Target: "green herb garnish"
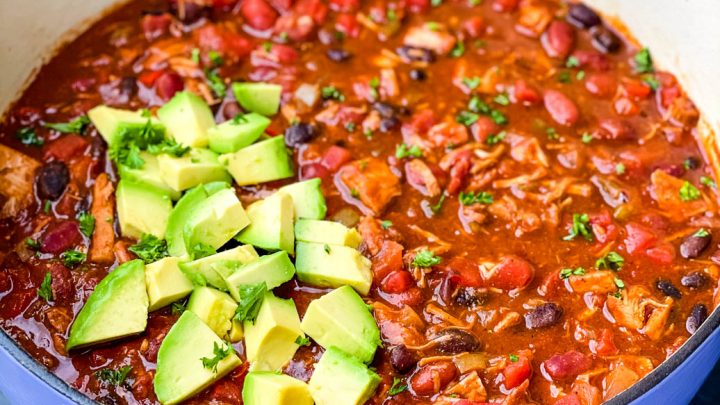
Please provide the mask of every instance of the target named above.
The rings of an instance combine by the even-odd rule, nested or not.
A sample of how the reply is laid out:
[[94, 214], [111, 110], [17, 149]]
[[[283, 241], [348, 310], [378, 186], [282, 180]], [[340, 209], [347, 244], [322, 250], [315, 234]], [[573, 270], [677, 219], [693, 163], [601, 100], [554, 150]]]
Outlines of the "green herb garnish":
[[426, 268], [431, 267], [437, 265], [441, 263], [441, 257], [437, 256], [431, 251], [427, 249], [423, 249], [418, 251], [412, 261], [412, 265], [416, 267]]
[[60, 256], [66, 268], [74, 268], [85, 261], [87, 256], [85, 253], [73, 249], [63, 252]]
[[92, 237], [95, 227], [95, 219], [90, 213], [86, 212], [81, 212], [77, 217], [79, 224], [80, 231], [88, 238]]
[[238, 287], [238, 292], [240, 299], [237, 309], [236, 308], [234, 319], [242, 322], [246, 320], [254, 323], [260, 309], [264, 295], [267, 290], [266, 283], [262, 282], [251, 285], [242, 285]]
[[129, 250], [141, 259], [147, 264], [157, 261], [169, 255], [166, 241], [151, 234], [143, 234], [140, 240], [137, 244], [130, 247]]
[[83, 115], [72, 120], [66, 123], [45, 123], [44, 126], [62, 133], [67, 133], [84, 134], [85, 130], [90, 123], [88, 116]]
[[52, 281], [52, 276], [50, 272], [46, 272], [46, 273], [40, 286], [37, 290], [37, 295], [41, 298], [48, 302], [53, 300]]
[[211, 358], [205, 357], [201, 358], [202, 363], [204, 367], [211, 370], [216, 374], [218, 370], [218, 363], [235, 351], [228, 342], [224, 342], [220, 346], [217, 342], [213, 342], [213, 352], [214, 356]]
[[592, 241], [593, 237], [590, 231], [589, 226], [589, 216], [586, 214], [573, 214], [573, 223], [568, 235], [567, 235], [562, 239], [567, 241], [575, 239], [578, 236], [583, 236], [587, 241]]

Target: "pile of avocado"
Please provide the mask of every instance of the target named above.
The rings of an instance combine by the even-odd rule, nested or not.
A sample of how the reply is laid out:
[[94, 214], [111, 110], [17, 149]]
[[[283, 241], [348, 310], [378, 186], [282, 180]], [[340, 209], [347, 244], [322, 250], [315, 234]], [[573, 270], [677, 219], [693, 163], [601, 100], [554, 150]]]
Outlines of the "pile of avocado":
[[[362, 404], [373, 394], [381, 379], [368, 367], [380, 342], [378, 326], [361, 296], [367, 294], [373, 281], [369, 261], [357, 249], [362, 239], [356, 230], [325, 219], [326, 206], [319, 178], [283, 186], [270, 196], [244, 208], [231, 184], [231, 178], [239, 185], [251, 185], [292, 177], [294, 168], [282, 136], [272, 137], [263, 134], [280, 105], [281, 86], [265, 83], [236, 83], [232, 86], [238, 101], [247, 113], [216, 126], [211, 110], [201, 98], [189, 92], [181, 92], [157, 111], [157, 118], [146, 112], [123, 111], [106, 106], [93, 107], [88, 116], [114, 153], [126, 156], [126, 163], [118, 163], [119, 180], [116, 195], [119, 224], [123, 236], [137, 238], [152, 236], [166, 240], [168, 256], [148, 262], [138, 259], [121, 264], [99, 283], [72, 324], [67, 346], [68, 351], [143, 333], [149, 313], [189, 297], [186, 309], [166, 335], [159, 350], [154, 385], [158, 400], [164, 404], [177, 403], [192, 397], [243, 363], [229, 343], [244, 340], [244, 353], [251, 366], [242, 391], [245, 404]], [[280, 372], [308, 337], [325, 349], [308, 384]], [[295, 277], [306, 284], [335, 289], [310, 303], [302, 321], [292, 300], [277, 298], [271, 290]], [[156, 153], [137, 147], [153, 137], [172, 146], [177, 153]], [[222, 249], [232, 239], [241, 243], [238, 247]]]

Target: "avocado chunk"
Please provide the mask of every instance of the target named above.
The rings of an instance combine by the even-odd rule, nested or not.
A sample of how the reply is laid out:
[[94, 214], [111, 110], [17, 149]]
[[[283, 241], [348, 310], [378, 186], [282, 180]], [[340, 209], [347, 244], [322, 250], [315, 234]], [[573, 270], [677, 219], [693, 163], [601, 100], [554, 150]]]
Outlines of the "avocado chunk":
[[262, 200], [257, 201], [248, 206], [247, 214], [250, 220], [250, 225], [235, 237], [239, 242], [250, 244], [263, 249], [272, 251], [283, 250], [292, 254], [294, 252], [293, 207], [291, 196], [283, 193], [276, 193]]
[[119, 174], [121, 178], [138, 183], [146, 184], [154, 188], [162, 191], [168, 193], [172, 200], [177, 200], [181, 197], [181, 192], [172, 188], [162, 180], [158, 163], [157, 157], [147, 152], [140, 152], [140, 158], [146, 163], [140, 168], [134, 168], [121, 164], [118, 165]]
[[315, 365], [314, 371], [309, 383], [309, 388], [316, 405], [360, 405], [365, 403], [372, 395], [382, 379], [364, 364], [358, 360], [335, 347], [330, 347], [325, 352], [320, 360]]
[[218, 153], [232, 153], [253, 143], [260, 137], [272, 121], [268, 118], [256, 113], [248, 113], [250, 114], [239, 115], [233, 119], [225, 122], [208, 130], [209, 148]]
[[170, 188], [178, 192], [194, 187], [201, 184], [218, 181], [221, 182], [229, 182], [230, 178], [224, 166], [219, 162], [217, 154], [207, 149], [191, 149], [187, 154], [182, 157], [177, 157], [167, 154], [158, 155], [157, 160], [161, 178]]
[[276, 84], [244, 82], [245, 83], [232, 83], [232, 89], [237, 101], [245, 110], [268, 116], [274, 115], [278, 112], [282, 90], [281, 86]]
[[206, 147], [208, 144], [207, 129], [216, 126], [212, 112], [207, 104], [203, 99], [196, 95], [187, 91], [182, 91], [175, 94], [172, 99], [157, 111], [157, 115], [159, 119], [165, 126], [170, 134], [176, 142], [185, 146], [196, 147]]
[[[157, 357], [157, 366], [154, 382], [155, 393], [159, 401], [165, 405], [178, 403], [187, 399], [200, 392], [229, 373], [243, 363], [233, 349], [228, 347], [197, 315], [190, 311], [185, 311], [168, 332], [160, 346]], [[220, 359], [216, 364], [217, 368], [202, 359]], [[221, 356], [226, 353], [225, 357]]]
[[232, 326], [231, 321], [235, 314], [235, 311], [238, 305], [228, 294], [209, 287], [196, 287], [192, 293], [188, 302], [187, 310], [193, 312], [221, 338], [225, 338]]
[[242, 285], [252, 285], [264, 282], [268, 290], [275, 288], [288, 281], [294, 276], [295, 269], [286, 251], [281, 251], [261, 257], [257, 260], [237, 267], [225, 279], [229, 291], [235, 300], [240, 301], [241, 297], [239, 292], [238, 287]]
[[362, 238], [355, 228], [349, 228], [340, 223], [331, 221], [320, 220], [300, 219], [295, 224], [295, 237], [297, 241], [346, 246], [355, 249], [361, 244]]
[[302, 242], [297, 242], [296, 271], [299, 280], [315, 286], [337, 288], [347, 284], [361, 294], [366, 296], [372, 283], [371, 262], [356, 250], [345, 246]]
[[192, 253], [198, 244], [209, 246], [216, 250], [231, 239], [249, 224], [250, 220], [236, 194], [234, 189], [224, 189], [211, 195], [199, 204], [188, 219], [184, 227], [184, 238], [187, 251]]
[[242, 393], [243, 403], [246, 405], [313, 405], [313, 401], [307, 384], [288, 375], [265, 371], [252, 371], [247, 374], [244, 381]]
[[224, 291], [228, 290], [223, 274], [217, 272], [214, 265], [217, 263], [223, 263], [228, 268], [227, 262], [236, 265], [241, 265], [253, 262], [260, 257], [251, 245], [243, 245], [192, 261], [180, 264], [181, 269], [191, 280], [195, 280], [196, 284], [203, 285], [210, 285]]
[[192, 292], [194, 287], [192, 283], [179, 268], [180, 258], [174, 257], [166, 257], [158, 261], [146, 265], [145, 274], [149, 303], [149, 311], [153, 311], [161, 308], [183, 298]]
[[117, 209], [121, 232], [123, 236], [139, 239], [144, 234], [151, 234], [161, 238], [165, 235], [169, 216], [172, 209], [172, 203], [169, 194], [145, 184], [132, 182], [121, 178], [116, 191]]
[[243, 325], [245, 336], [246, 357], [251, 364], [250, 369], [262, 371], [277, 371], [290, 361], [299, 347], [295, 340], [306, 337], [301, 330], [299, 317], [294, 302], [290, 299], [279, 299], [270, 292], [267, 292], [264, 297], [257, 316], [254, 322], [246, 320]]
[[365, 363], [371, 363], [380, 340], [379, 330], [375, 321], [367, 306], [359, 295], [350, 286], [343, 286], [311, 302], [308, 307], [301, 324], [301, 329], [316, 342], [325, 348], [335, 346]]
[[232, 320], [232, 325], [230, 330], [228, 333], [228, 338], [231, 342], [235, 343], [241, 341], [244, 336], [243, 323], [234, 318]]
[[241, 149], [234, 153], [221, 155], [219, 159], [221, 163], [225, 165], [237, 184], [242, 186], [262, 183], [292, 177], [294, 174], [292, 162], [285, 145], [283, 136], [277, 136], [251, 145]]
[[143, 332], [146, 328], [148, 313], [148, 297], [145, 284], [144, 263], [137, 259], [126, 262], [111, 272], [98, 284], [78, 314], [72, 325], [66, 347], [70, 350], [110, 341]]
[[168, 250], [171, 255], [180, 257], [188, 254], [185, 245], [183, 234], [184, 226], [187, 220], [196, 209], [200, 203], [216, 192], [221, 190], [230, 188], [230, 184], [223, 182], [213, 182], [198, 186], [186, 192], [176, 204], [169, 216], [165, 238], [168, 245]]
[[327, 209], [326, 202], [321, 187], [321, 179], [316, 178], [291, 184], [280, 188], [278, 191], [286, 193], [291, 195], [295, 209], [295, 218], [320, 219], [324, 219], [326, 215]]
[[118, 142], [123, 135], [134, 135], [144, 130], [149, 122], [155, 133], [165, 133], [165, 127], [155, 119], [144, 115], [139, 111], [130, 111], [113, 108], [103, 105], [99, 105], [88, 111], [87, 115], [100, 134], [109, 146], [111, 146]]

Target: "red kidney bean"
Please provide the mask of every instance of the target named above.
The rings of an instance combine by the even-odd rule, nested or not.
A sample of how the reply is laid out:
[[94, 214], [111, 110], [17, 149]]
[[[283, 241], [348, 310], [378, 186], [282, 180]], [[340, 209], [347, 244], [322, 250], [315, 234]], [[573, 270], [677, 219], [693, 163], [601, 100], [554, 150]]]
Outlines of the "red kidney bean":
[[543, 366], [546, 372], [555, 380], [563, 380], [572, 378], [588, 370], [591, 365], [591, 360], [584, 354], [574, 350], [572, 350], [562, 354], [557, 354], [552, 356], [543, 363]]
[[248, 25], [255, 29], [263, 31], [269, 29], [274, 25], [278, 15], [276, 11], [263, 0], [244, 0], [241, 6], [240, 11], [241, 15], [247, 20]]
[[537, 329], [551, 326], [559, 322], [563, 312], [560, 306], [554, 303], [546, 303], [537, 307], [525, 314], [525, 320], [526, 328], [531, 329]]
[[525, 104], [526, 105], [531, 105], [539, 102], [541, 99], [539, 92], [532, 87], [524, 80], [521, 79], [516, 81], [513, 90], [513, 94], [516, 102]]
[[598, 131], [595, 131], [594, 136], [600, 139], [619, 140], [624, 140], [633, 139], [635, 136], [635, 129], [626, 121], [613, 118], [604, 118], [599, 121], [599, 127]]
[[568, 10], [567, 21], [568, 21], [579, 28], [585, 29], [593, 27], [601, 23], [601, 19], [593, 10], [581, 3], [573, 3]]
[[475, 335], [460, 329], [454, 328], [448, 328], [441, 331], [432, 339], [438, 343], [437, 349], [441, 352], [448, 354], [457, 354], [465, 352], [478, 352], [481, 348], [481, 343]]
[[685, 238], [680, 246], [680, 253], [683, 258], [690, 259], [699, 257], [707, 248], [712, 240], [712, 237], [710, 233], [706, 231], [705, 233], [695, 233]]
[[426, 396], [437, 393], [435, 385], [435, 375], [440, 382], [439, 387], [441, 390], [454, 379], [457, 373], [457, 369], [453, 363], [449, 361], [438, 361], [422, 366], [410, 379], [410, 385], [412, 389], [417, 395]]
[[314, 125], [306, 123], [296, 123], [288, 127], [285, 133], [285, 142], [287, 146], [293, 147], [297, 147], [301, 145], [309, 142], [313, 140], [318, 134], [318, 133]]
[[587, 75], [585, 82], [585, 89], [592, 94], [603, 98], [612, 96], [615, 92], [617, 86], [615, 78], [610, 74], [594, 72]]
[[690, 334], [694, 334], [701, 325], [708, 317], [708, 312], [707, 307], [703, 304], [699, 303], [694, 305], [689, 316], [686, 321], [686, 329]]
[[63, 221], [50, 226], [43, 235], [40, 250], [44, 253], [58, 254], [67, 250], [82, 241], [82, 237], [77, 222], [70, 220]]
[[562, 21], [554, 20], [543, 34], [541, 37], [541, 43], [547, 55], [553, 58], [559, 58], [564, 59], [571, 51], [574, 45], [575, 39], [575, 32], [572, 26]]
[[579, 120], [579, 111], [575, 103], [571, 99], [561, 92], [554, 90], [546, 90], [544, 94], [544, 104], [546, 109], [553, 119], [559, 124], [567, 126], [572, 126]]
[[176, 93], [184, 89], [184, 84], [183, 80], [177, 73], [171, 72], [163, 72], [157, 79], [155, 82], [156, 90], [157, 95], [163, 100], [166, 101], [170, 100]]

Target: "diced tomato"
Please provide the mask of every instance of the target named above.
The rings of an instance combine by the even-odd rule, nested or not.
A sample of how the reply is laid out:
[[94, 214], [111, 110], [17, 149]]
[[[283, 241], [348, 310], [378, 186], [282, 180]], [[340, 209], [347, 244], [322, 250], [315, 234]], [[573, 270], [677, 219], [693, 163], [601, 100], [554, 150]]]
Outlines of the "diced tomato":
[[589, 68], [593, 70], [602, 71], [608, 70], [611, 66], [611, 62], [605, 55], [598, 52], [594, 50], [580, 50], [573, 52], [572, 56], [573, 56], [577, 59], [579, 63], [579, 67], [584, 68]]
[[591, 340], [589, 343], [589, 347], [591, 351], [599, 356], [609, 356], [617, 354], [618, 350], [614, 342], [614, 338], [613, 333], [609, 328], [601, 330], [599, 338], [595, 340]]
[[269, 3], [277, 10], [282, 13], [289, 11], [293, 4], [294, 0], [269, 0]]
[[141, 21], [141, 26], [146, 39], [153, 40], [161, 36], [166, 33], [171, 22], [172, 21], [170, 15], [166, 13], [160, 14], [155, 14], [149, 13], [144, 15]]
[[485, 144], [486, 140], [490, 135], [497, 134], [500, 130], [498, 125], [489, 117], [485, 116], [480, 116], [476, 122], [471, 126], [471, 132], [475, 140], [481, 144]]
[[624, 94], [634, 99], [642, 99], [646, 98], [651, 95], [652, 91], [649, 85], [643, 82], [636, 80], [632, 80], [628, 79], [623, 82], [622, 87]]
[[478, 264], [472, 261], [462, 257], [454, 257], [447, 262], [443, 267], [445, 271], [458, 275], [455, 280], [459, 286], [473, 287], [483, 287], [483, 281]]
[[396, 242], [391, 240], [383, 241], [379, 252], [373, 257], [372, 261], [373, 265], [372, 269], [375, 280], [384, 280], [390, 273], [399, 271], [403, 269], [403, 246]]
[[590, 215], [590, 222], [595, 238], [602, 244], [604, 244], [614, 240], [617, 236], [618, 230], [617, 226], [612, 222], [609, 212], [603, 211], [600, 213]]
[[294, 10], [297, 15], [306, 15], [310, 16], [317, 25], [323, 24], [327, 15], [328, 11], [328, 7], [320, 0], [298, 0], [295, 5]]
[[240, 13], [247, 21], [248, 25], [255, 29], [263, 31], [271, 28], [274, 24], [278, 16], [277, 12], [264, 0], [244, 0], [241, 4], [240, 9]]
[[656, 235], [650, 230], [644, 226], [637, 223], [632, 222], [627, 224], [625, 228], [627, 234], [624, 243], [629, 254], [634, 254], [646, 250], [655, 244], [657, 240]]
[[144, 86], [149, 88], [153, 86], [158, 77], [164, 73], [163, 71], [145, 71], [140, 73], [138, 77], [138, 81], [140, 81]]
[[45, 159], [54, 158], [60, 161], [67, 162], [73, 158], [81, 155], [82, 153], [87, 147], [89, 143], [86, 139], [78, 135], [73, 134], [69, 134], [61, 137], [46, 146], [44, 152]]
[[299, 55], [296, 49], [290, 46], [282, 44], [273, 44], [271, 49], [271, 53], [276, 56], [278, 62], [285, 65], [295, 63], [299, 57]]
[[381, 288], [384, 292], [389, 293], [395, 294], [404, 292], [408, 290], [413, 284], [414, 280], [410, 272], [403, 270], [394, 271], [386, 276], [381, 283]]
[[554, 405], [582, 405], [578, 396], [574, 394], [570, 394], [563, 397], [555, 401]]
[[538, 103], [541, 99], [539, 92], [529, 85], [525, 80], [520, 79], [515, 82], [513, 90], [513, 94], [516, 102], [521, 103], [526, 105], [530, 105]]
[[430, 8], [431, 4], [430, 0], [405, 0], [406, 6], [411, 12], [418, 13], [427, 12]]
[[585, 81], [585, 87], [588, 92], [599, 97], [608, 97], [614, 94], [616, 87], [615, 78], [610, 74], [598, 72], [594, 72], [587, 75]]
[[503, 369], [502, 373], [504, 377], [504, 384], [506, 389], [511, 389], [519, 385], [531, 376], [531, 367], [529, 359], [523, 356], [519, 356], [516, 362], [509, 362], [507, 366]]
[[314, 178], [326, 178], [329, 174], [328, 170], [320, 163], [310, 163], [300, 167], [300, 180], [306, 180]]
[[193, 31], [193, 34], [200, 48], [204, 51], [214, 50], [222, 54], [224, 58], [232, 62], [236, 62], [250, 53], [254, 46], [252, 42], [242, 35], [229, 30], [219, 25], [207, 24]]
[[420, 111], [413, 114], [410, 121], [409, 125], [414, 132], [418, 134], [424, 134], [428, 132], [431, 127], [435, 124], [435, 117], [433, 111], [430, 109], [424, 109]]
[[321, 161], [321, 164], [330, 171], [333, 172], [340, 168], [344, 164], [350, 161], [352, 157], [349, 151], [345, 148], [334, 145], [328, 148], [323, 157]]
[[661, 265], [666, 264], [670, 264], [674, 260], [675, 254], [675, 250], [672, 245], [665, 243], [646, 250], [646, 254], [649, 259], [654, 262]]
[[519, 0], [493, 0], [492, 7], [494, 11], [499, 12], [511, 12], [515, 10], [518, 6]]
[[419, 288], [412, 286], [406, 291], [400, 293], [394, 294], [388, 294], [384, 296], [385, 300], [389, 302], [393, 305], [399, 307], [409, 306], [413, 307], [419, 305], [424, 301], [424, 297], [422, 292]]
[[349, 37], [354, 38], [358, 37], [360, 33], [360, 25], [357, 20], [354, 14], [348, 14], [339, 14], [337, 17], [335, 27], [338, 31], [343, 33]]
[[428, 137], [436, 146], [449, 147], [456, 147], [461, 145], [468, 141], [468, 132], [466, 126], [456, 122], [442, 122], [431, 127], [428, 133]]
[[463, 22], [462, 28], [469, 38], [474, 39], [479, 37], [483, 35], [485, 30], [485, 24], [483, 18], [480, 16], [472, 16]]
[[509, 255], [502, 258], [503, 259], [488, 272], [486, 280], [491, 286], [505, 290], [511, 290], [526, 287], [532, 280], [534, 276], [534, 268], [525, 260], [513, 255]]
[[672, 104], [674, 100], [681, 96], [681, 89], [677, 86], [672, 86], [670, 87], [661, 87], [661, 88], [658, 94], [659, 102], [660, 106], [665, 109], [669, 108]]
[[360, 0], [329, 0], [330, 9], [336, 12], [343, 13], [350, 13], [354, 12], [358, 10], [360, 4]]
[[238, 0], [212, 0], [212, 4], [213, 8], [225, 10], [227, 10], [231, 8], [236, 4]]

